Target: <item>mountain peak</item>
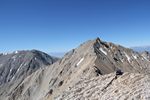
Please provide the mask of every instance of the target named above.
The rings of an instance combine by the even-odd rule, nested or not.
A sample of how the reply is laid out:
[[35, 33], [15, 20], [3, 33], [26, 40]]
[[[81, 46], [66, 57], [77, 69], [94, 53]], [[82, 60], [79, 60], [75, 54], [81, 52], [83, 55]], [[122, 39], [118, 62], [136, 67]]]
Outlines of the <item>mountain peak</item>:
[[[10, 99], [14, 98], [14, 100], [25, 99], [33, 100], [31, 99], [38, 100], [42, 99], [49, 100], [55, 99], [60, 96], [59, 95], [63, 94], [66, 89], [69, 90], [77, 84], [80, 84], [82, 79], [91, 80], [89, 79], [100, 79], [98, 78], [96, 77], [101, 77], [102, 80], [105, 76], [111, 79], [108, 83], [108, 86], [106, 86], [101, 90], [105, 91], [109, 85], [112, 85], [113, 80], [119, 80], [115, 78], [117, 78], [125, 75], [122, 73], [130, 73], [145, 74], [149, 75], [150, 73], [150, 61], [148, 53], [144, 53], [144, 55], [134, 51], [132, 49], [126, 48], [122, 46], [100, 40], [101, 39], [97, 38], [96, 39], [85, 42], [78, 47], [65, 54], [65, 56], [61, 59], [51, 65], [49, 65], [46, 67], [40, 68], [38, 69], [26, 78], [16, 87], [14, 91], [9, 90], [11, 95], [8, 96], [9, 100]], [[32, 53], [38, 54], [39, 52], [33, 50]], [[44, 59], [39, 57], [40, 59], [38, 60], [40, 60]], [[117, 74], [120, 73], [121, 71], [121, 74]], [[20, 91], [19, 93], [17, 92]]]
[[8, 82], [16, 80], [21, 77], [24, 76], [24, 77], [29, 75], [33, 72], [37, 70], [38, 68], [43, 67], [47, 65], [53, 64], [57, 59], [55, 58], [53, 58], [47, 54], [43, 52], [36, 50], [30, 50], [32, 51], [28, 50], [26, 51], [24, 50], [20, 51], [15, 51], [11, 53], [7, 54], [4, 54], [0, 56], [0, 73], [1, 77], [0, 80], [0, 85]]

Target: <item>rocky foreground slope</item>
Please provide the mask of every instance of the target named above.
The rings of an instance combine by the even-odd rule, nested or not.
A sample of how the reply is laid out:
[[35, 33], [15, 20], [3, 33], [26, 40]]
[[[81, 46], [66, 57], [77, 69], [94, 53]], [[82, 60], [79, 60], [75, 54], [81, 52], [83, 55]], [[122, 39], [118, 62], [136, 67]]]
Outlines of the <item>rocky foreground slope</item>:
[[[57, 99], [55, 100], [77, 99], [79, 98], [84, 100], [88, 98], [93, 99], [105, 100], [109, 99], [113, 100], [116, 95], [116, 99], [119, 99], [127, 98], [131, 96], [137, 98], [149, 99], [149, 92], [147, 87], [149, 87], [150, 62], [150, 57], [149, 53], [145, 53], [141, 54], [130, 49], [111, 43], [105, 42], [97, 38], [98, 39], [88, 41], [82, 44], [77, 48], [72, 50], [65, 55], [62, 59], [53, 64], [42, 69], [39, 69], [35, 72], [30, 75], [21, 82], [15, 89], [11, 90], [12, 91], [9, 95], [8, 93], [3, 100], [52, 100]], [[120, 70], [126, 73], [121, 76], [115, 76], [116, 70]], [[116, 90], [120, 88], [122, 90]], [[112, 94], [115, 92], [117, 94]], [[126, 89], [126, 91], [122, 91]]]
[[116, 76], [115, 72], [110, 74], [99, 77], [95, 77], [90, 79], [83, 79], [81, 80], [72, 87], [71, 87], [62, 94], [55, 99], [59, 100], [97, 100], [150, 100], [150, 77], [147, 75], [135, 73], [125, 73], [121, 76]]

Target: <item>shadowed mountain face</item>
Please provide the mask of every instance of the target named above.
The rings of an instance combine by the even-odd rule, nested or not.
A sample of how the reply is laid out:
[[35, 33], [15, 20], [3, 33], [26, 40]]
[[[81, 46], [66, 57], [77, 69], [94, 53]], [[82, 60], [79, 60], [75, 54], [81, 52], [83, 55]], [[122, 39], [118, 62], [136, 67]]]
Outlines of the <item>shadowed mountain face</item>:
[[17, 51], [13, 53], [9, 54], [1, 54], [0, 57], [0, 85], [1, 85], [8, 82], [17, 80], [18, 79], [21, 77], [25, 77], [31, 74], [37, 70], [37, 69], [42, 68], [45, 66], [49, 65], [54, 63], [57, 59], [53, 58], [50, 56], [42, 52], [34, 50], [30, 51]]
[[[75, 86], [77, 85], [75, 84], [81, 84], [87, 86], [84, 84], [91, 85], [88, 87], [84, 87], [83, 90], [88, 91], [85, 89], [91, 88], [96, 89], [92, 86], [98, 82], [102, 84], [99, 88], [102, 88], [102, 91], [96, 91], [95, 89], [95, 92], [100, 92], [101, 96], [105, 96], [103, 92], [107, 91], [106, 92], [108, 93], [107, 90], [110, 86], [113, 86], [114, 81], [118, 79], [118, 76], [115, 76], [114, 72], [118, 71], [116, 70], [120, 70], [124, 73], [128, 73], [125, 77], [121, 77], [121, 79], [128, 78], [126, 77], [131, 76], [132, 77], [124, 81], [130, 81], [135, 77], [139, 75], [140, 76], [141, 75], [141, 79], [137, 79], [139, 82], [134, 84], [141, 86], [144, 81], [140, 81], [144, 77], [145, 77], [149, 76], [150, 72], [150, 55], [148, 52], [140, 54], [141, 53], [136, 52], [131, 49], [125, 48], [119, 45], [116, 45], [112, 43], [105, 42], [97, 38], [98, 39], [88, 41], [82, 44], [77, 48], [72, 50], [65, 55], [62, 59], [53, 64], [43, 68], [38, 69], [36, 72], [34, 72], [22, 81], [19, 81], [19, 84], [17, 86], [11, 85], [9, 85], [9, 88], [3, 87], [2, 90], [5, 88], [5, 90], [9, 91], [2, 94], [1, 95], [0, 99], [7, 100], [49, 100], [58, 99], [56, 100], [65, 99], [71, 99], [73, 95], [74, 99], [78, 99], [80, 98], [76, 98], [78, 94], [78, 91], [82, 95], [84, 91], [80, 90], [80, 85]], [[90, 91], [88, 96], [84, 96], [83, 95], [83, 99], [87, 98], [92, 99], [92, 95]], [[123, 91], [123, 88], [122, 83], [114, 83], [116, 84], [120, 84], [120, 87]], [[96, 80], [92, 83], [91, 79]], [[131, 75], [133, 74], [130, 75], [130, 73], [138, 73]], [[146, 78], [147, 81], [150, 78]], [[102, 81], [98, 81], [99, 78]], [[69, 92], [71, 91], [75, 92], [73, 93]], [[144, 91], [147, 93], [148, 95], [148, 91]], [[143, 74], [147, 74], [147, 76], [145, 75]], [[17, 83], [18, 81], [16, 81], [16, 85]], [[112, 88], [112, 92], [114, 88]], [[107, 97], [108, 99], [108, 95], [106, 95]], [[89, 82], [85, 82], [88, 81], [89, 79]], [[96, 93], [93, 95], [98, 94]], [[69, 95], [69, 97], [66, 96]], [[119, 82], [121, 81], [116, 81]], [[114, 99], [116, 98], [111, 98]]]

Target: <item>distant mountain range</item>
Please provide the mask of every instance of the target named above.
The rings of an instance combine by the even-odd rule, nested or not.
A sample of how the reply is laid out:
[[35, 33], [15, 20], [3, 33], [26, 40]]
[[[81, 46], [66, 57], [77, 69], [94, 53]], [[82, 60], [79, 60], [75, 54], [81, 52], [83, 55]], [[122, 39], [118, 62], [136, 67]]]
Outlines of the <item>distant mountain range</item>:
[[139, 52], [149, 51], [150, 53], [150, 46], [140, 46], [136, 47], [131, 47], [131, 49], [132, 49]]
[[66, 52], [51, 52], [47, 54], [49, 54], [49, 55], [61, 58], [62, 57], [64, 56]]

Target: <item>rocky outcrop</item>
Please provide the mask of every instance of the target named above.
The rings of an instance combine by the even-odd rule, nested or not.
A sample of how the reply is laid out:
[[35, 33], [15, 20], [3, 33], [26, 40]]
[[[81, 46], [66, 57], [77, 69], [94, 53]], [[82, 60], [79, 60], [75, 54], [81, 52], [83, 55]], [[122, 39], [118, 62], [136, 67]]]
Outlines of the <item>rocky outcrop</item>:
[[121, 76], [117, 76], [117, 78], [115, 73], [111, 73], [103, 76], [96, 77], [89, 79], [83, 79], [81, 80], [72, 87], [71, 87], [59, 96], [54, 99], [59, 100], [79, 100], [77, 99], [83, 100], [87, 100], [85, 99], [92, 100], [149, 100], [150, 98], [150, 79], [148, 75], [139, 74], [135, 73], [125, 73]]
[[[112, 98], [107, 94], [109, 93], [117, 88], [122, 88], [120, 92], [115, 91], [120, 94], [116, 94], [118, 95], [123, 96], [123, 89], [127, 87], [123, 87], [121, 80], [129, 81], [127, 85], [131, 83], [130, 87], [131, 89], [130, 91], [126, 91], [130, 94], [125, 97], [126, 98], [131, 95], [130, 93], [136, 91], [142, 91], [137, 88], [138, 86], [144, 88], [146, 85], [139, 82], [145, 82], [148, 86], [149, 80], [148, 76], [150, 72], [150, 61], [146, 57], [139, 53], [127, 48], [107, 42], [100, 40], [98, 37], [97, 39], [88, 41], [82, 44], [77, 48], [72, 50], [65, 55], [62, 59], [53, 64], [46, 67], [42, 69], [39, 69], [26, 78], [14, 89], [12, 89], [13, 92], [4, 97], [8, 97], [2, 100], [48, 100], [61, 99], [59, 98], [66, 99], [71, 99], [71, 98], [75, 99], [82, 98], [83, 100], [87, 98], [92, 99], [97, 98], [101, 100], [106, 100]], [[148, 98], [149, 94], [147, 97], [143, 97], [142, 92], [150, 93], [146, 90], [141, 90], [143, 91], [138, 93], [144, 98]], [[132, 78], [137, 78], [136, 82], [132, 82]], [[134, 83], [137, 87], [136, 88], [132, 87]], [[132, 97], [136, 97], [134, 93]], [[88, 92], [84, 95], [83, 94], [84, 92]], [[141, 77], [139, 80], [137, 76]], [[113, 89], [110, 92], [109, 89]], [[123, 74], [121, 76], [120, 72]], [[119, 96], [117, 97], [119, 100]], [[119, 71], [116, 73], [114, 72]], [[115, 75], [120, 75], [118, 76]], [[117, 86], [118, 83], [118, 87]]]

